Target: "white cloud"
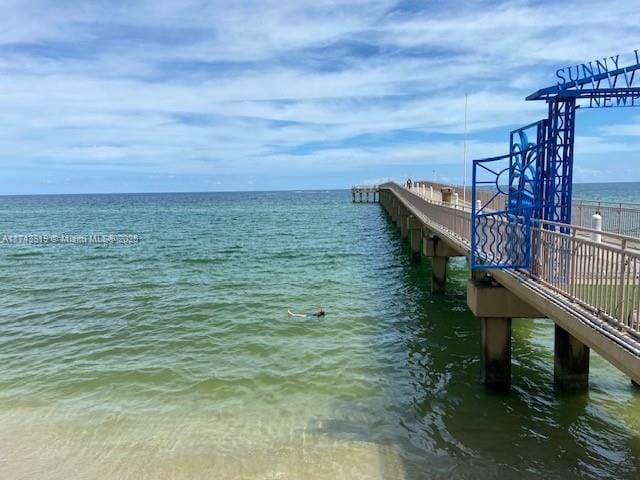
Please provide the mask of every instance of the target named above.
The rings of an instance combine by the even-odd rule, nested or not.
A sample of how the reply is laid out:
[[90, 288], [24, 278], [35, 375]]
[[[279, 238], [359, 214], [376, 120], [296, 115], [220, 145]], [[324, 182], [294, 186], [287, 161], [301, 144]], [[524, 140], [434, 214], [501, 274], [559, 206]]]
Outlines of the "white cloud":
[[[598, 1], [551, 3], [517, 1], [492, 6], [461, 3], [424, 11], [403, 12], [393, 1], [321, 2], [210, 2], [169, 0], [89, 3], [11, 0], [0, 5], [0, 165], [16, 168], [38, 165], [83, 171], [98, 168], [156, 172], [239, 175], [255, 172], [305, 172], [360, 171], [365, 179], [369, 167], [457, 163], [461, 156], [465, 91], [469, 93], [469, 158], [502, 154], [507, 146], [485, 132], [502, 128], [505, 141], [510, 128], [545, 116], [546, 105], [523, 101], [532, 90], [553, 83], [554, 67], [617, 52], [620, 38], [635, 38], [640, 17], [636, 1], [619, 1], [603, 12]], [[635, 151], [636, 145], [625, 140], [613, 144], [584, 136], [575, 147], [593, 154], [612, 150]], [[620, 135], [638, 135], [637, 124], [615, 129]], [[576, 11], [598, 10], [599, 15], [576, 15]]]
[[604, 136], [629, 137], [640, 137], [640, 119], [636, 119], [636, 120], [628, 123], [622, 124], [614, 124], [604, 125], [600, 130]]

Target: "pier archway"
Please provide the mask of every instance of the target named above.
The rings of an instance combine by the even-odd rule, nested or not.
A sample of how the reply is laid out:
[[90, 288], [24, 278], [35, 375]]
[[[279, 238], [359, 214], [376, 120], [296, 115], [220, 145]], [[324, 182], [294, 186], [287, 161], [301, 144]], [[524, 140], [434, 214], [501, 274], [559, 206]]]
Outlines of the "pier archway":
[[[473, 161], [473, 178], [471, 232], [471, 267], [477, 269], [531, 268], [532, 259], [530, 231], [533, 225], [542, 224], [543, 228], [563, 230], [562, 224], [571, 224], [572, 187], [576, 112], [582, 108], [640, 107], [640, 54], [635, 50], [635, 64], [619, 68], [620, 55], [556, 70], [557, 84], [537, 91], [527, 97], [527, 101], [546, 101], [548, 105], [547, 118], [513, 131], [510, 136], [510, 152], [506, 155]], [[477, 205], [477, 190], [492, 190], [493, 194], [485, 205]], [[504, 172], [509, 172], [506, 186]]]

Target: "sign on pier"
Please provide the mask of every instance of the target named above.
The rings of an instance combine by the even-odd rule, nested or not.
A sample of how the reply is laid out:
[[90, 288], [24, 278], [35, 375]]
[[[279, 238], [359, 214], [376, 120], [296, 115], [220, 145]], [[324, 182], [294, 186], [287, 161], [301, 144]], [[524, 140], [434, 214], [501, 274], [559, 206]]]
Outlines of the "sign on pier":
[[[471, 264], [473, 269], [530, 268], [535, 260], [530, 233], [537, 221], [545, 221], [545, 228], [563, 230], [562, 224], [571, 224], [572, 182], [576, 111], [578, 107], [598, 108], [640, 106], [640, 51], [635, 49], [630, 56], [616, 55], [556, 69], [556, 84], [539, 90], [528, 96], [526, 100], [545, 100], [548, 104], [548, 118], [511, 132], [509, 154], [497, 157], [473, 161], [472, 226]], [[476, 200], [479, 191], [492, 195], [490, 203], [478, 206]], [[625, 58], [632, 63], [622, 66]]]

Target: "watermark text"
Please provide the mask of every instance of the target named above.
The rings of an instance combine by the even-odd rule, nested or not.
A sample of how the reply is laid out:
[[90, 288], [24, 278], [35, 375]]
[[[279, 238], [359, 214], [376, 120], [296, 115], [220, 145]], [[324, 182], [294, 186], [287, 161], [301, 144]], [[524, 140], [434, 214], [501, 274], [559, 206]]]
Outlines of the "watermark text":
[[0, 234], [0, 245], [42, 245], [59, 244], [82, 245], [132, 245], [140, 243], [142, 237], [138, 234]]

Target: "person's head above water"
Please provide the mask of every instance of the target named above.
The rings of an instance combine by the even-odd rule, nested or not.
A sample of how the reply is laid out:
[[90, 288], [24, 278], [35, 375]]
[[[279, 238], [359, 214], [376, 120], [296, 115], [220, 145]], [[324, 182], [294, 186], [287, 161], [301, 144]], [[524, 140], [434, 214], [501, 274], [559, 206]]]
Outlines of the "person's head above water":
[[319, 317], [325, 316], [325, 312], [321, 307], [318, 312], [317, 311], [315, 315]]

